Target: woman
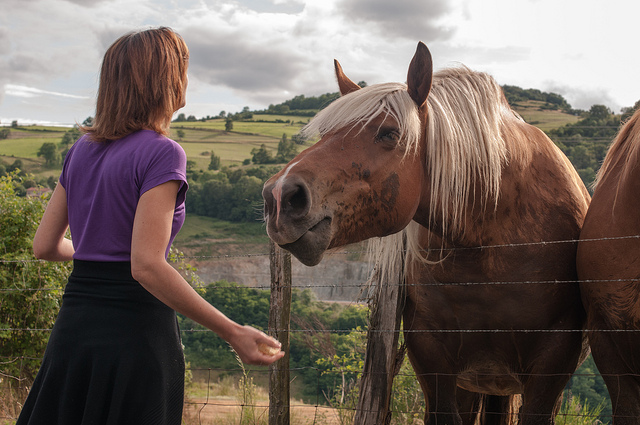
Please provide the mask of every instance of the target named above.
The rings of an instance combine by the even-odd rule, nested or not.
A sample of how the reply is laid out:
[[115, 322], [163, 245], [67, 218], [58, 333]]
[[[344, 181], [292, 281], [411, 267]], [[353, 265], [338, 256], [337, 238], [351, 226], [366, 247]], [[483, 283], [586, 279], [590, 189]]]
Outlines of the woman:
[[[94, 124], [83, 129], [86, 133], [69, 151], [59, 180], [34, 238], [33, 247], [37, 258], [53, 261], [74, 261], [74, 267], [66, 287], [61, 309], [53, 329], [41, 367], [17, 424], [180, 424], [183, 404], [184, 360], [175, 310], [212, 330], [226, 340], [245, 363], [267, 365], [283, 357], [279, 343], [256, 329], [233, 322], [199, 296], [166, 260], [171, 243], [185, 220], [186, 156], [181, 146], [167, 137], [173, 112], [184, 106], [189, 52], [182, 38], [169, 28], [158, 28], [124, 35], [106, 51], [102, 66]], [[258, 349], [263, 344], [276, 350], [277, 354], [269, 357]], [[68, 227], [73, 241], [64, 238]]]

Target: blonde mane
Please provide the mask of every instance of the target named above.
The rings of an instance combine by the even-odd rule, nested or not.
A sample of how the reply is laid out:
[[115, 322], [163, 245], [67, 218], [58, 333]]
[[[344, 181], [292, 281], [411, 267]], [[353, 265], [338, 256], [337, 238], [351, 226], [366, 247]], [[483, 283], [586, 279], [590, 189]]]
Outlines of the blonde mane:
[[616, 191], [620, 188], [629, 176], [630, 172], [636, 165], [640, 156], [640, 109], [633, 114], [633, 115], [622, 127], [614, 140], [611, 144], [606, 155], [602, 165], [598, 171], [592, 187], [595, 190], [602, 181], [605, 175], [607, 175], [622, 158], [626, 163], [622, 166], [617, 184]]
[[[407, 85], [398, 83], [386, 83], [369, 86], [343, 96], [318, 113], [303, 130], [307, 136], [322, 135], [337, 129], [368, 123], [380, 114], [386, 114], [393, 117], [400, 127], [401, 137], [407, 154], [417, 152], [418, 143], [425, 142], [425, 162], [431, 179], [430, 184], [431, 205], [430, 216], [439, 220], [438, 224], [444, 233], [459, 234], [464, 232], [463, 223], [469, 202], [474, 202], [476, 193], [481, 193], [480, 201], [483, 208], [497, 205], [503, 166], [508, 160], [507, 146], [504, 137], [505, 121], [519, 119], [507, 105], [500, 87], [494, 79], [485, 73], [474, 72], [465, 67], [461, 66], [443, 70], [434, 74], [432, 86], [427, 102], [428, 108], [424, 135], [418, 108], [407, 92]], [[391, 264], [399, 262], [397, 253], [407, 250], [409, 255], [417, 255], [419, 247], [414, 237], [417, 233], [412, 227], [418, 225], [413, 223], [395, 235], [371, 241], [372, 251], [383, 269], [395, 269]]]

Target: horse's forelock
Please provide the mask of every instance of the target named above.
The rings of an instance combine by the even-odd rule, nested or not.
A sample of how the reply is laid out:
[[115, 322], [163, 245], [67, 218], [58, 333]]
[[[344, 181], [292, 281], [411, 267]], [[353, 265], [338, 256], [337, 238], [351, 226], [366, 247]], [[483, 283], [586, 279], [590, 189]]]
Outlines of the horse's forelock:
[[383, 83], [365, 87], [341, 97], [319, 112], [302, 130], [303, 134], [308, 137], [322, 136], [333, 131], [344, 128], [352, 128], [359, 124], [366, 124], [381, 114], [391, 115], [397, 122], [400, 130], [400, 137], [405, 146], [406, 152], [415, 152], [421, 136], [421, 125], [417, 107], [408, 94], [406, 85], [398, 83]]

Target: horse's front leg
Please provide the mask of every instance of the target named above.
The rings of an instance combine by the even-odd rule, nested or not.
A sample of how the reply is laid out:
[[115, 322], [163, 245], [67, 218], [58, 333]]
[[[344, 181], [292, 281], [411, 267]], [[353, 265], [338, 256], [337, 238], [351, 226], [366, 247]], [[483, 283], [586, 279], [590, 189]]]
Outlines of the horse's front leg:
[[431, 374], [419, 376], [419, 380], [423, 390], [427, 407], [425, 415], [425, 425], [464, 425], [461, 417], [458, 411], [458, 406], [456, 394], [456, 376], [452, 374]]
[[484, 403], [485, 397], [483, 394], [476, 393], [467, 391], [459, 387], [456, 389], [456, 395], [458, 410], [462, 420], [462, 423], [466, 425], [474, 425]]
[[562, 392], [570, 377], [570, 373], [557, 375], [550, 373], [535, 373], [527, 382], [524, 387], [523, 402], [519, 414], [519, 425], [554, 425], [556, 416], [559, 410], [562, 398]]
[[[632, 333], [599, 332], [595, 331], [589, 335], [594, 361], [605, 382], [611, 399], [613, 415], [613, 424], [618, 425], [637, 425], [640, 421], [640, 339]], [[605, 325], [598, 323], [592, 323], [590, 329], [603, 329]]]

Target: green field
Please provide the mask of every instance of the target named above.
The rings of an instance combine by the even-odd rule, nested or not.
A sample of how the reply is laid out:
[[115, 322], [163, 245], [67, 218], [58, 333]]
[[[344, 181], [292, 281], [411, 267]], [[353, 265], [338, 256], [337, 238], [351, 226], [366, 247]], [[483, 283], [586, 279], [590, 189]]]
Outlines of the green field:
[[[262, 115], [255, 114], [251, 120], [241, 121], [234, 121], [232, 131], [225, 131], [225, 119], [215, 119], [204, 121], [195, 121], [173, 122], [170, 136], [182, 145], [187, 155], [188, 160], [193, 161], [196, 169], [206, 170], [209, 164], [211, 152], [220, 157], [223, 166], [238, 166], [251, 157], [251, 150], [264, 145], [275, 154], [279, 142], [284, 134], [289, 138], [298, 133], [310, 117], [298, 116]], [[5, 164], [11, 164], [17, 159], [22, 159], [24, 170], [38, 177], [56, 175], [61, 167], [49, 168], [45, 167], [43, 158], [37, 156], [38, 151], [44, 142], [59, 143], [67, 129], [58, 127], [29, 126], [25, 127], [12, 128], [8, 139], [0, 140], [0, 157]], [[542, 109], [542, 102], [528, 101], [514, 105], [517, 112], [528, 122], [544, 130], [555, 128], [577, 121], [578, 117], [557, 111]]]
[[16, 129], [12, 129], [8, 138], [0, 141], [0, 155], [7, 156], [11, 156], [19, 158], [27, 158], [36, 159], [38, 151], [43, 143], [48, 142], [52, 142], [59, 143], [63, 135], [68, 129], [59, 127], [55, 128], [33, 126], [31, 127], [21, 127]]
[[[278, 122], [278, 120], [284, 121], [281, 116], [260, 115], [252, 121], [237, 121], [233, 123], [233, 131], [225, 132], [225, 121], [221, 119], [203, 121], [172, 123], [171, 136], [183, 146], [189, 160], [195, 161], [197, 169], [207, 169], [210, 159], [211, 151], [221, 158], [222, 166], [228, 166], [234, 164], [239, 165], [245, 160], [251, 158], [251, 150], [259, 147], [263, 144], [275, 154], [279, 142], [284, 134], [289, 138], [297, 133], [307, 120], [301, 117], [294, 117], [290, 118], [294, 123]], [[179, 129], [185, 134], [182, 138], [178, 136]]]
[[516, 103], [513, 107], [522, 117], [527, 122], [545, 131], [561, 127], [567, 124], [572, 124], [578, 121], [580, 117], [568, 114], [558, 110], [546, 110], [542, 108], [544, 102], [528, 100], [530, 101]]
[[[222, 166], [241, 165], [244, 160], [251, 159], [251, 150], [264, 145], [275, 154], [279, 142], [284, 134], [289, 138], [298, 133], [309, 117], [289, 117], [274, 115], [257, 115], [253, 120], [233, 122], [233, 131], [225, 132], [225, 121], [221, 119], [203, 121], [172, 123], [171, 137], [182, 145], [189, 161], [194, 161], [196, 169], [206, 170], [209, 164], [211, 152], [220, 157]], [[0, 141], [0, 158], [6, 164], [11, 164], [17, 159], [22, 160], [25, 170], [37, 177], [54, 175], [60, 171], [59, 166], [54, 169], [45, 167], [43, 158], [36, 156], [43, 143], [50, 142], [59, 143], [68, 129], [57, 127], [29, 126], [25, 127], [12, 128], [9, 138]], [[185, 134], [179, 138], [179, 130]]]
[[[280, 139], [285, 132], [289, 137], [297, 133], [302, 126], [308, 122], [309, 117], [289, 117], [274, 115], [256, 115], [250, 120], [233, 122], [233, 130], [228, 134], [260, 135]], [[172, 129], [176, 130], [179, 129], [201, 131], [210, 131], [217, 130], [218, 132], [225, 133], [225, 119], [214, 119], [209, 121], [177, 122], [172, 123]], [[199, 137], [194, 135], [195, 139]]]
[[190, 240], [201, 239], [213, 240], [221, 244], [229, 243], [232, 239], [236, 242], [255, 244], [261, 244], [269, 242], [265, 231], [264, 224], [260, 222], [252, 223], [233, 223], [203, 216], [187, 215], [185, 222], [180, 232], [176, 238], [176, 242], [183, 243]]

